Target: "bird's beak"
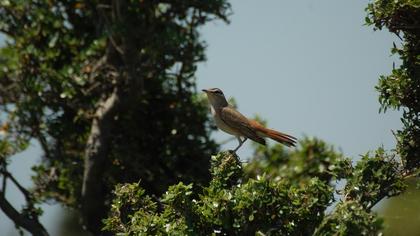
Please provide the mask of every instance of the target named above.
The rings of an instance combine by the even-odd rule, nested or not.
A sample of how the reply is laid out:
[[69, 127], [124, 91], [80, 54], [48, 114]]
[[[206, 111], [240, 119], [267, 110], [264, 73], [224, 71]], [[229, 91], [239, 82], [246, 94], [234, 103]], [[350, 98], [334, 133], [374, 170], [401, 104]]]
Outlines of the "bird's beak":
[[202, 91], [207, 93], [209, 91], [206, 89], [202, 89]]

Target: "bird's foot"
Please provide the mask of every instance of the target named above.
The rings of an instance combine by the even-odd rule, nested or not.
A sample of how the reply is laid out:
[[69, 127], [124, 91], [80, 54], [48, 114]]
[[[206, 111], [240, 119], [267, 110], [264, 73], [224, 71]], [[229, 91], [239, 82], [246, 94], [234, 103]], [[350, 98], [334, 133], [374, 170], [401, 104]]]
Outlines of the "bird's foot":
[[228, 152], [232, 154], [236, 154], [237, 149], [233, 149], [235, 150], [228, 150]]

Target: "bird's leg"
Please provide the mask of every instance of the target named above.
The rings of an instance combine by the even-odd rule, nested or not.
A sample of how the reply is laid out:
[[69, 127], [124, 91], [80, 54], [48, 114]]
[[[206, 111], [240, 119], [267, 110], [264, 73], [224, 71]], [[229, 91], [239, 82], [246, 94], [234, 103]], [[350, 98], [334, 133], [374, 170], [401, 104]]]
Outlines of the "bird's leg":
[[232, 151], [236, 153], [236, 152], [242, 145], [247, 139], [248, 138], [244, 138], [244, 140], [240, 140], [242, 139], [238, 136], [237, 138], [239, 142], [239, 145]]

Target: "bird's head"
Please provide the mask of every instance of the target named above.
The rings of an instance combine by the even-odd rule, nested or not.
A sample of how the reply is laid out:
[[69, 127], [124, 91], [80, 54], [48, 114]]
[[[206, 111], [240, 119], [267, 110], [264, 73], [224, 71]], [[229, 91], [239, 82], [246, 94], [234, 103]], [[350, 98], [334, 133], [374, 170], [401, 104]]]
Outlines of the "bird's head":
[[222, 91], [218, 88], [212, 88], [208, 89], [204, 89], [201, 91], [205, 92], [212, 106], [216, 108], [219, 107], [223, 107], [228, 105], [227, 101]]

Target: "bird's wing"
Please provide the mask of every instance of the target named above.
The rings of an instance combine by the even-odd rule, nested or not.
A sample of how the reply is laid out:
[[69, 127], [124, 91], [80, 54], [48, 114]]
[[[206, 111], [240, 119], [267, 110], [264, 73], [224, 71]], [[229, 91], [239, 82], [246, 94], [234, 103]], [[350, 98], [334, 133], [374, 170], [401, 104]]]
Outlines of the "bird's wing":
[[243, 136], [251, 139], [252, 140], [265, 145], [265, 140], [259, 136], [257, 134], [250, 124], [247, 118], [233, 108], [231, 107], [225, 107], [220, 110], [220, 116], [223, 122], [224, 122], [230, 127], [235, 130]]

